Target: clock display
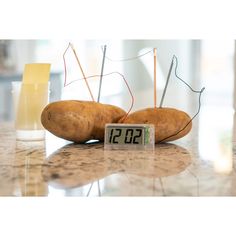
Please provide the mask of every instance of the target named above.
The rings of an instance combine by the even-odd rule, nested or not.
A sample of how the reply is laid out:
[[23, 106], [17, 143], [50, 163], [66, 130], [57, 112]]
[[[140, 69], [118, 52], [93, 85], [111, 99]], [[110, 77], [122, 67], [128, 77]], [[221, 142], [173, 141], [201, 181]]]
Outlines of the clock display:
[[105, 149], [147, 149], [147, 147], [154, 147], [154, 125], [140, 124], [107, 124], [105, 128]]
[[144, 127], [109, 127], [108, 130], [109, 143], [118, 144], [143, 144], [144, 138], [143, 134], [144, 132]]

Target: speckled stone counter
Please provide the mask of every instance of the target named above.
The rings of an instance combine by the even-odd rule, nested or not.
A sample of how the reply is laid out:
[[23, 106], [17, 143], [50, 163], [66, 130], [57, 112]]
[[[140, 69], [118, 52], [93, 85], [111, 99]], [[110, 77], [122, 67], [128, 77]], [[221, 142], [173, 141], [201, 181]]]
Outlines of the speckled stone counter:
[[192, 134], [181, 140], [167, 144], [156, 145], [155, 151], [138, 151], [104, 150], [103, 143], [92, 143], [83, 145], [73, 144], [47, 134], [46, 140], [41, 142], [24, 142], [15, 140], [15, 133], [12, 124], [0, 124], [0, 136], [1, 140], [0, 147], [0, 196], [55, 196], [59, 195], [66, 196], [225, 196], [236, 195], [236, 175], [234, 167], [234, 156], [231, 137], [226, 137], [219, 153], [214, 153], [213, 159], [206, 159], [204, 154], [201, 154], [200, 146], [199, 142], [198, 127], [193, 127]]

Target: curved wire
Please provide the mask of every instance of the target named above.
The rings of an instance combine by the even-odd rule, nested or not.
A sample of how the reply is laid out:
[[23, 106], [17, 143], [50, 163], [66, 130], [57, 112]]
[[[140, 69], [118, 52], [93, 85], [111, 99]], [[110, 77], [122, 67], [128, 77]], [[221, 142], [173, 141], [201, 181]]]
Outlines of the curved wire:
[[[125, 80], [125, 76], [119, 72], [115, 71], [116, 72], [111, 72], [103, 75], [103, 77], [114, 74], [117, 74], [121, 76], [125, 83], [130, 94], [131, 98], [131, 105], [127, 113], [126, 114], [121, 120], [122, 121], [127, 118], [127, 117], [131, 111], [133, 107], [134, 103], [134, 97], [129, 85], [126, 79]], [[72, 81], [68, 83], [63, 87], [65, 87], [77, 81], [82, 80], [85, 78], [80, 78], [82, 79], [77, 79]], [[97, 77], [99, 77], [102, 75], [93, 75], [86, 77], [86, 79]]]
[[65, 74], [64, 79], [64, 88], [66, 86], [67, 74], [67, 69], [66, 64], [65, 55], [67, 52], [70, 46], [71, 46], [70, 43], [69, 43], [66, 49], [63, 54], [63, 62]]
[[70, 42], [69, 44], [64, 53], [63, 54], [64, 69], [65, 71], [64, 88], [66, 85], [67, 73], [67, 69], [66, 64], [65, 55], [69, 48], [71, 48], [78, 64], [82, 73], [82, 75], [85, 77], [83, 78], [86, 84], [88, 90], [90, 94], [92, 101], [95, 101], [91, 90], [89, 85], [87, 81], [82, 68], [79, 61], [78, 57], [74, 48], [72, 44]]
[[[149, 50], [151, 51], [148, 51], [140, 55], [134, 57], [119, 59], [112, 59], [106, 56], [105, 58], [110, 61], [115, 62], [120, 62], [134, 60], [139, 58], [145, 56], [145, 55], [150, 53], [154, 51], [153, 50]], [[104, 51], [103, 47], [101, 47], [102, 49], [102, 53]]]
[[201, 108], [201, 97], [202, 93], [205, 89], [205, 87], [203, 87], [199, 92], [199, 104], [198, 109], [196, 113], [184, 127], [180, 130], [174, 134], [167, 137], [159, 141], [158, 143], [160, 143], [166, 140], [167, 139], [168, 139], [177, 135], [181, 132], [187, 128], [187, 127], [199, 113]]
[[174, 58], [176, 62], [175, 71], [175, 76], [181, 81], [192, 91], [196, 93], [200, 93], [202, 91], [200, 90], [201, 91], [195, 90], [186, 82], [177, 75], [178, 62], [178, 58], [174, 55], [173, 56], [173, 60]]
[[177, 78], [187, 86], [191, 91], [195, 93], [199, 93], [198, 105], [198, 109], [196, 113], [184, 127], [176, 133], [165, 138], [159, 141], [158, 143], [160, 143], [166, 140], [167, 139], [168, 139], [177, 135], [184, 130], [185, 130], [185, 129], [199, 113], [201, 108], [201, 98], [202, 94], [205, 89], [205, 87], [203, 87], [200, 91], [198, 90], [193, 89], [191, 86], [177, 75], [178, 62], [178, 58], [174, 55], [172, 60], [175, 59], [176, 63], [175, 70], [175, 74], [176, 78]]

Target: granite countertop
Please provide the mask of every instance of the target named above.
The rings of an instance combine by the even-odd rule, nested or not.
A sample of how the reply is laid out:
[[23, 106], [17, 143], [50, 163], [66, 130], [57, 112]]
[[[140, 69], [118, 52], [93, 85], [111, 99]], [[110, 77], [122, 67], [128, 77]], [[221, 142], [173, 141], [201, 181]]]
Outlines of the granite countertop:
[[[194, 128], [192, 134], [181, 140], [173, 143], [156, 145], [154, 151], [140, 151], [104, 150], [103, 143], [77, 144], [66, 142], [58, 138], [47, 135], [46, 141], [38, 142], [30, 142], [16, 141], [14, 129], [12, 124], [1, 124], [0, 135], [2, 141], [0, 144], [0, 196], [52, 196], [56, 195], [71, 196], [225, 196], [236, 195], [236, 175], [234, 167], [234, 157], [232, 153], [230, 155], [231, 168], [219, 172], [214, 161], [204, 159], [199, 150], [198, 136], [195, 132], [196, 128]], [[233, 143], [229, 139], [226, 146], [232, 151], [232, 147], [227, 144]]]

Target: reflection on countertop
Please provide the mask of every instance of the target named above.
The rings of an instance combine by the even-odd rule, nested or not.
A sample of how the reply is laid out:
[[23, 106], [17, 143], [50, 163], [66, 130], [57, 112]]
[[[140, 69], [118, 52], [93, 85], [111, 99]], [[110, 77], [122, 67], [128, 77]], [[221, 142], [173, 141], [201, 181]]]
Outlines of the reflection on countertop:
[[[108, 178], [113, 181], [116, 181], [116, 176], [114, 179], [113, 176], [119, 175], [127, 178], [127, 181], [131, 181], [132, 176], [142, 177], [150, 180], [177, 174], [184, 170], [191, 162], [190, 155], [188, 151], [173, 144], [160, 145], [156, 145], [155, 151], [142, 151], [104, 150], [103, 143], [97, 144], [78, 145], [70, 144], [61, 148], [46, 159], [42, 168], [42, 175], [45, 181], [49, 182], [50, 185], [60, 188], [70, 188], [81, 187], [99, 180]], [[103, 189], [103, 194], [110, 190]], [[122, 189], [122, 185], [118, 187]], [[142, 191], [146, 191], [145, 187]], [[140, 193], [136, 192], [138, 196]]]
[[193, 129], [188, 136], [172, 143], [156, 145], [154, 151], [140, 151], [104, 150], [103, 143], [92, 143], [84, 145], [70, 143], [49, 134], [44, 142], [16, 142], [13, 124], [1, 123], [0, 136], [2, 140], [0, 144], [0, 196], [113, 196], [236, 196], [235, 149], [235, 128], [236, 118], [231, 109], [219, 109], [203, 108], [199, 118], [194, 122]]

